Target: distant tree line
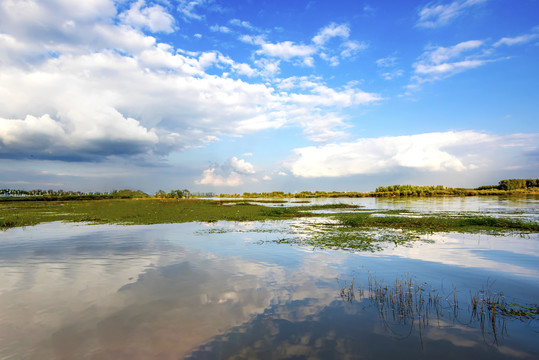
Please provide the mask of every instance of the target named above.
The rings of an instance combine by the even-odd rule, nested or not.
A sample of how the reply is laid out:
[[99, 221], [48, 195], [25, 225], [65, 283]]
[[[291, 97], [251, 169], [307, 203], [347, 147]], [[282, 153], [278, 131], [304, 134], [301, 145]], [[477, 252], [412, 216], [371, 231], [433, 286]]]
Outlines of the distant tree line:
[[[441, 185], [432, 186], [399, 185], [381, 186], [377, 187], [374, 192], [303, 191], [298, 193], [287, 193], [278, 191], [257, 193], [253, 192], [245, 192], [241, 194], [220, 194], [219, 197], [246, 198], [306, 198], [371, 197], [396, 197], [417, 196], [421, 197], [438, 196], [468, 196], [491, 195], [526, 194], [530, 193], [539, 194], [539, 179], [506, 179], [500, 181], [498, 185], [486, 185], [473, 189], [445, 187]], [[116, 190], [109, 192], [89, 192], [54, 190], [39, 190], [0, 189], [0, 201], [19, 200], [34, 200], [38, 201], [67, 200], [119, 199], [150, 198], [151, 196], [139, 190]], [[178, 189], [167, 192], [160, 190], [153, 195], [154, 198], [169, 199], [186, 199], [195, 196], [214, 196], [214, 193], [198, 193], [194, 195], [187, 189], [180, 190]]]
[[374, 192], [346, 192], [304, 191], [297, 193], [271, 192], [254, 193], [248, 192], [241, 194], [221, 194], [220, 197], [247, 198], [328, 198], [349, 197], [353, 198], [368, 197], [398, 197], [417, 196], [421, 197], [438, 196], [468, 196], [491, 195], [501, 195], [531, 193], [539, 193], [539, 179], [508, 179], [506, 180], [501, 180], [498, 185], [493, 185], [483, 186], [474, 189], [446, 187], [441, 185], [432, 186], [399, 185], [381, 186], [376, 188]]
[[218, 195], [214, 192], [191, 192], [191, 197], [214, 197]]
[[88, 200], [111, 199], [121, 199], [144, 198], [150, 197], [149, 195], [140, 190], [129, 190], [125, 189], [121, 190], [114, 190], [110, 192], [87, 192], [75, 191], [53, 190], [43, 190], [39, 189], [31, 190], [7, 189], [0, 189], [0, 200], [25, 200], [46, 201], [69, 200]]
[[189, 190], [185, 189], [183, 190], [171, 190], [170, 192], [166, 193], [165, 191], [161, 190], [157, 191], [154, 195], [154, 197], [161, 198], [190, 198], [191, 194]]
[[[131, 199], [150, 198], [151, 196], [140, 190], [132, 190], [126, 189], [118, 190], [114, 190], [110, 192], [87, 192], [75, 191], [53, 190], [42, 190], [38, 189], [34, 190], [4, 189], [0, 189], [0, 201], [17, 200], [55, 201], [58, 200], [88, 200], [111, 199]], [[172, 190], [168, 193], [162, 190], [157, 191], [153, 196], [157, 198], [191, 198], [190, 190], [184, 189], [182, 190]]]
[[481, 190], [496, 189], [508, 191], [513, 190], [524, 189], [528, 189], [539, 188], [539, 179], [508, 179], [504, 180], [501, 180], [498, 185], [492, 185], [482, 186], [476, 189]]
[[387, 187], [381, 186], [375, 189], [375, 193], [390, 192], [394, 192], [398, 191], [403, 192], [409, 192], [407, 191], [418, 193], [429, 191], [442, 191], [447, 189], [443, 185], [431, 186], [424, 186], [404, 185], [392, 185]]

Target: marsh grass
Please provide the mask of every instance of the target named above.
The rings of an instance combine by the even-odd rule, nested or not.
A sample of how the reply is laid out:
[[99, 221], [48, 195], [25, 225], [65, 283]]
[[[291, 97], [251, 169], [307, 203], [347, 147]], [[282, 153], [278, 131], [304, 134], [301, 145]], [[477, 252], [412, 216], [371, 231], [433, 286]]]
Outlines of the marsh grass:
[[[539, 231], [539, 224], [523, 220], [472, 215], [453, 216], [441, 215], [416, 216], [412, 213], [392, 210], [376, 212], [347, 204], [335, 204], [296, 206], [276, 206], [270, 207], [245, 201], [230, 202], [192, 199], [120, 199], [69, 201], [21, 201], [0, 203], [0, 229], [34, 225], [44, 222], [60, 221], [77, 222], [127, 224], [151, 224], [191, 222], [240, 221], [286, 220], [296, 218], [321, 217], [329, 220], [321, 223], [305, 237], [289, 240], [319, 247], [377, 251], [383, 242], [405, 245], [411, 241], [419, 238], [418, 234], [449, 231], [473, 232], [486, 230], [491, 231], [510, 231], [533, 232]], [[353, 213], [336, 213], [316, 214], [313, 211], [329, 209], [353, 210]]]
[[377, 252], [382, 250], [388, 246], [411, 246], [413, 242], [421, 239], [420, 236], [412, 232], [408, 232], [389, 229], [367, 230], [348, 229], [330, 226], [320, 226], [316, 229], [306, 231], [293, 237], [274, 240], [272, 242], [283, 244], [287, 244], [322, 249]]
[[443, 318], [461, 324], [479, 327], [484, 337], [488, 332], [494, 345], [498, 343], [498, 336], [507, 333], [507, 320], [534, 321], [539, 320], [539, 305], [525, 305], [507, 301], [503, 293], [493, 291], [491, 284], [487, 283], [486, 287], [474, 292], [470, 291], [469, 297], [462, 298], [457, 289], [454, 285], [449, 293], [435, 288], [425, 282], [421, 282], [409, 275], [401, 278], [397, 278], [392, 284], [379, 279], [374, 274], [369, 274], [367, 288], [355, 285], [353, 279], [349, 284], [345, 281], [339, 292], [343, 301], [347, 302], [360, 301], [368, 301], [376, 308], [381, 319], [386, 326], [397, 325], [410, 325], [410, 335], [412, 328], [416, 325], [421, 338], [421, 329], [430, 326], [433, 322], [438, 326]]
[[236, 202], [231, 206], [225, 206], [226, 202], [208, 200], [186, 199], [109, 199], [105, 200], [61, 201], [28, 201], [6, 202], [0, 203], [0, 229], [15, 227], [35, 225], [44, 222], [60, 221], [100, 223], [130, 224], [148, 224], [197, 222], [213, 222], [221, 220], [230, 221], [255, 221], [274, 220], [313, 216], [308, 210], [324, 209], [333, 206], [342, 208], [343, 204], [302, 207], [269, 207], [244, 201]]
[[430, 215], [420, 216], [394, 216], [387, 212], [381, 214], [386, 216], [372, 216], [368, 213], [343, 214], [338, 217], [340, 223], [346, 227], [355, 228], [370, 228], [377, 227], [412, 230], [424, 233], [456, 231], [459, 232], [473, 232], [485, 230], [505, 231], [509, 231], [513, 230], [518, 231], [535, 232], [539, 231], [539, 224], [529, 221], [519, 219], [499, 218], [487, 216], [469, 215], [451, 216], [442, 214], [435, 216]]

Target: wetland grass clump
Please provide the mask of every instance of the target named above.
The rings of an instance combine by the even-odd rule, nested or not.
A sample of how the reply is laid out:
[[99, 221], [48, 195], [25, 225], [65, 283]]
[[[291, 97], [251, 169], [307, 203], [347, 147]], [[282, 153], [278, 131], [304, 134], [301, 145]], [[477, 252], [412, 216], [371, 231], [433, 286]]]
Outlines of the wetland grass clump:
[[[522, 234], [539, 231], [539, 224], [524, 220], [472, 215], [451, 216], [443, 214], [434, 216], [430, 215], [422, 215], [409, 212], [396, 210], [380, 211], [368, 211], [363, 212], [345, 213], [327, 217], [328, 221], [320, 222], [308, 228], [302, 229], [298, 228], [297, 236], [286, 239], [285, 243], [322, 249], [377, 252], [391, 246], [410, 246], [416, 241], [430, 242], [422, 235], [438, 232], [464, 232], [471, 233], [485, 231], [495, 234], [502, 234], [508, 232], [518, 232]], [[288, 210], [274, 210], [276, 214], [284, 215]]]
[[347, 251], [362, 251], [375, 252], [383, 250], [387, 245], [396, 246], [409, 246], [414, 241], [420, 239], [420, 237], [412, 233], [384, 231], [347, 231], [337, 228], [328, 228], [317, 232], [308, 233], [301, 236], [286, 239], [282, 239], [274, 242], [285, 243], [301, 246], [306, 246], [319, 249], [344, 250]]
[[297, 208], [293, 207], [270, 207], [272, 208], [267, 208], [262, 211], [262, 214], [271, 218], [276, 217], [288, 217], [288, 218], [301, 216], [300, 215]]
[[412, 230], [420, 232], [446, 232], [450, 231], [465, 232], [472, 232], [484, 230], [491, 231], [518, 231], [535, 232], [539, 231], [539, 224], [534, 222], [517, 219], [501, 218], [486, 216], [468, 215], [456, 216], [440, 215], [410, 216], [406, 215], [400, 216], [389, 215], [386, 213], [382, 213], [377, 216], [367, 213], [343, 214], [338, 217], [340, 224], [346, 227], [357, 228], [387, 228]]
[[485, 335], [485, 330], [489, 330], [492, 337], [493, 343], [497, 343], [500, 328], [502, 336], [506, 330], [506, 324], [507, 320], [535, 321], [539, 320], [539, 305], [525, 305], [507, 301], [505, 295], [501, 292], [494, 292], [489, 284], [485, 288], [470, 294], [464, 301], [454, 285], [449, 293], [434, 288], [427, 283], [418, 281], [413, 277], [409, 276], [397, 278], [392, 284], [379, 279], [375, 275], [369, 274], [367, 289], [355, 286], [353, 280], [349, 284], [345, 281], [339, 292], [344, 302], [367, 301], [377, 308], [380, 318], [387, 325], [417, 324], [419, 330], [428, 326], [434, 321], [438, 325], [442, 319], [471, 326], [478, 326]]

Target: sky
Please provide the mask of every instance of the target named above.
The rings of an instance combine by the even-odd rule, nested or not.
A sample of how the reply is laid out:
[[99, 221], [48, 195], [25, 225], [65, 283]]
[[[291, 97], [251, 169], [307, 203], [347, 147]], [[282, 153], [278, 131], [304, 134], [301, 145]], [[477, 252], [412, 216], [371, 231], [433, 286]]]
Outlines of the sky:
[[382, 185], [402, 184], [471, 187], [496, 183], [503, 178], [539, 178], [539, 0], [359, 1], [355, 0], [265, 1], [243, 0], [0, 0], [0, 188], [100, 191], [129, 188], [152, 193], [159, 190], [188, 189], [194, 192], [236, 193], [274, 191], [371, 191]]

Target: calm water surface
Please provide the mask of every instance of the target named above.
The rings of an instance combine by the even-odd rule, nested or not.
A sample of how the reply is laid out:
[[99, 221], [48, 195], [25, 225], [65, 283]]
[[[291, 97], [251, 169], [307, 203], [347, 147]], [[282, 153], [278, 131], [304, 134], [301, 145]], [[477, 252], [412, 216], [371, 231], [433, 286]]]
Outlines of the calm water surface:
[[[368, 358], [422, 358], [531, 359], [539, 357], [539, 321], [512, 317], [496, 323], [482, 322], [471, 316], [470, 295], [480, 291], [503, 292], [505, 300], [522, 305], [537, 304], [539, 300], [539, 235], [433, 234], [404, 247], [389, 244], [380, 252], [349, 252], [279, 244], [271, 241], [299, 232], [303, 223], [311, 219], [286, 222], [244, 223], [197, 223], [138, 226], [89, 225], [52, 223], [0, 232], [0, 359], [126, 359], [307, 358], [319, 359]], [[363, 199], [351, 200], [373, 209], [399, 208], [427, 212], [478, 212], [538, 219], [537, 199], [466, 198], [405, 201]], [[441, 295], [437, 313], [423, 314], [422, 318], [393, 316], [369, 297], [369, 278], [393, 285], [397, 279], [412, 279]], [[340, 291], [348, 288], [354, 280], [353, 298]], [[458, 308], [450, 306], [455, 295], [459, 300]]]

